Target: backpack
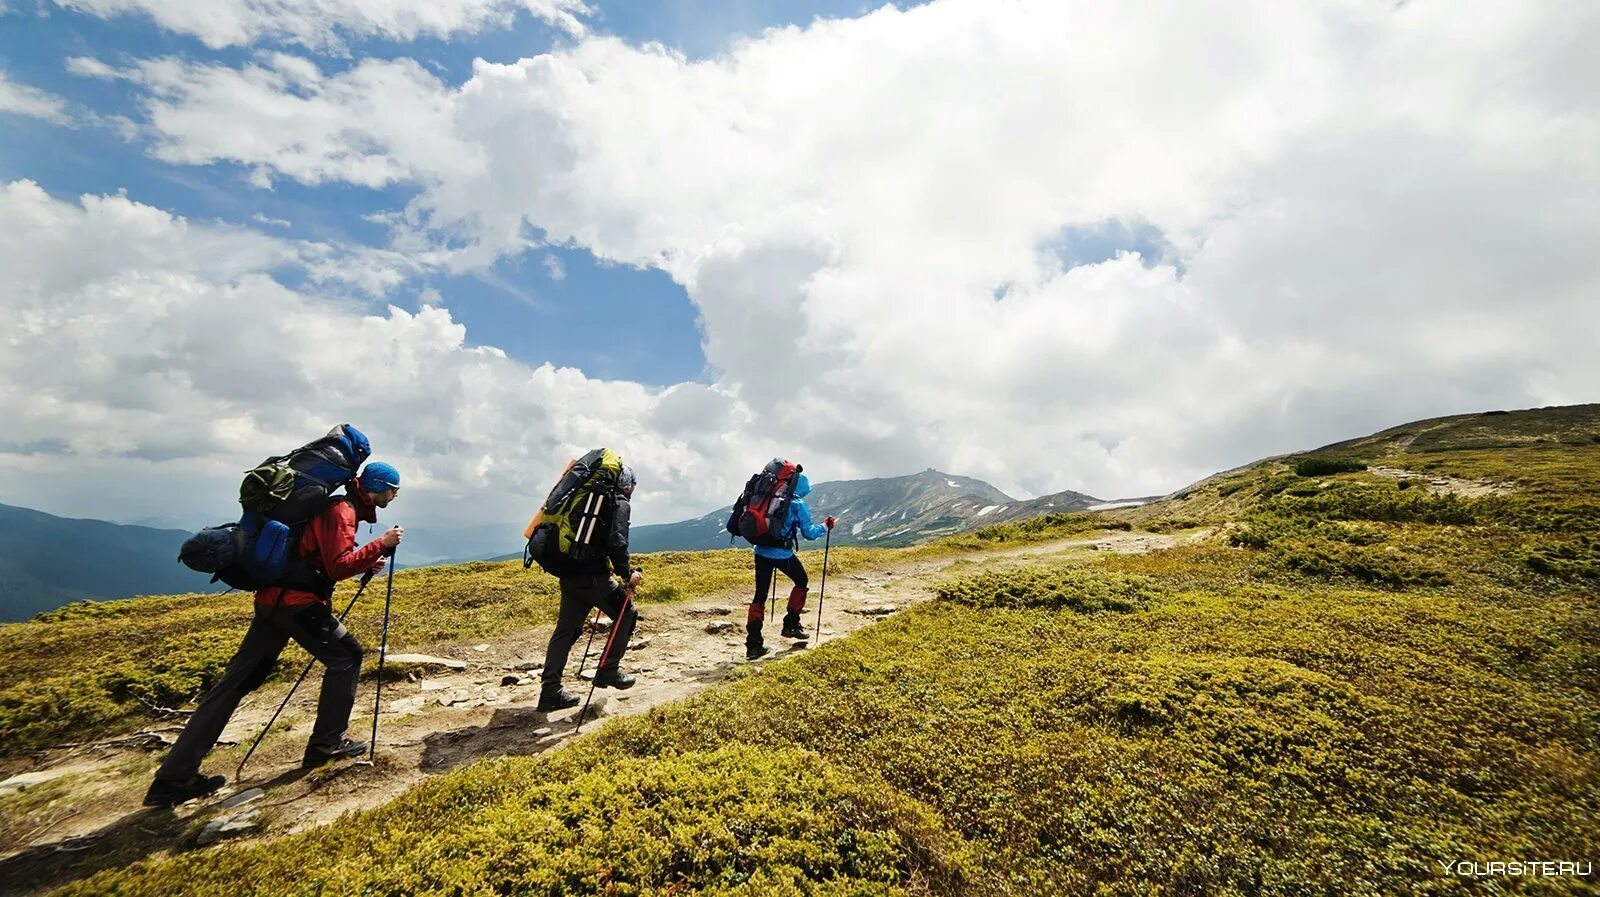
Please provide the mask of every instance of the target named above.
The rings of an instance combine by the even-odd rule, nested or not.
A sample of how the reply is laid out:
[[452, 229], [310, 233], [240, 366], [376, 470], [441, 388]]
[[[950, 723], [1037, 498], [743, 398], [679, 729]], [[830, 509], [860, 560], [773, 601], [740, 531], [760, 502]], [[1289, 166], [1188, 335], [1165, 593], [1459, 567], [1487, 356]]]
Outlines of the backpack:
[[604, 556], [606, 538], [602, 518], [608, 518], [609, 502], [614, 501], [618, 478], [622, 465], [620, 456], [612, 450], [602, 448], [593, 450], [568, 464], [562, 475], [524, 532], [527, 543], [524, 554], [525, 570], [537, 562], [545, 572], [559, 577], [573, 574], [593, 566], [596, 559]]
[[333, 491], [354, 478], [361, 464], [371, 455], [367, 437], [348, 423], [336, 426], [325, 436], [284, 455], [270, 457], [246, 474], [239, 491], [243, 514], [237, 522], [204, 529], [183, 543], [178, 559], [193, 570], [213, 574], [212, 582], [222, 581], [234, 589], [253, 591], [276, 585], [317, 594], [331, 591], [332, 582], [294, 551], [306, 524], [332, 501], [348, 500], [347, 496], [330, 497]]
[[780, 458], [775, 458], [762, 469], [751, 477], [736, 501], [725, 527], [731, 535], [742, 537], [753, 545], [767, 547], [787, 547], [789, 534], [783, 531], [794, 499], [794, 493], [802, 466]]

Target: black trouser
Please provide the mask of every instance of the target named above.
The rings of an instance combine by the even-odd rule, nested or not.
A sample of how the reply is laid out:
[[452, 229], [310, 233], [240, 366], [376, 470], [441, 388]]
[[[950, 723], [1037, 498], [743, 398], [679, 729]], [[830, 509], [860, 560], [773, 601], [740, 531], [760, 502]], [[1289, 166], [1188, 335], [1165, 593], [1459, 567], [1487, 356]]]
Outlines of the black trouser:
[[560, 606], [557, 624], [549, 643], [541, 678], [545, 688], [555, 688], [559, 683], [572, 648], [581, 633], [590, 610], [597, 607], [614, 621], [616, 629], [610, 656], [603, 656], [597, 670], [617, 667], [624, 655], [638, 618], [637, 612], [630, 602], [625, 616], [621, 608], [627, 590], [620, 581], [613, 581], [608, 573], [597, 576], [564, 577], [560, 579]]
[[292, 638], [326, 666], [310, 745], [331, 748], [340, 742], [348, 726], [364, 651], [359, 642], [339, 622], [326, 603], [294, 607], [257, 607], [252, 623], [221, 678], [203, 698], [155, 776], [159, 779], [177, 784], [197, 774], [204, 756], [211, 750], [243, 697], [260, 686], [270, 675], [286, 643]]
[[774, 571], [783, 572], [801, 591], [808, 587], [808, 576], [798, 556], [792, 555], [782, 560], [772, 560], [756, 554], [755, 559], [755, 596], [751, 604], [763, 605], [767, 599]]
[[754, 596], [747, 610], [747, 644], [759, 644], [765, 605], [775, 570], [784, 573], [794, 583], [786, 602], [786, 622], [797, 622], [804, 605], [808, 582], [807, 574], [797, 555], [780, 560], [769, 559], [758, 554], [755, 558], [756, 579]]

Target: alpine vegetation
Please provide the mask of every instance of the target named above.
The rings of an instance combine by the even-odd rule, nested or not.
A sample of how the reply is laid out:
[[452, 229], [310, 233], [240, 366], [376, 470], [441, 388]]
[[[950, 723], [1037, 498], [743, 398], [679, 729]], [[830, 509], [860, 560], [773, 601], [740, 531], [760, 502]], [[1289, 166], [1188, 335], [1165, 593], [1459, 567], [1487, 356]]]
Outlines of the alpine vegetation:
[[[49, 877], [69, 894], [280, 893], [286, 880], [299, 892], [1136, 894], [1168, 889], [1199, 893], [1342, 893], [1353, 880], [1381, 894], [1451, 890], [1484, 869], [1513, 889], [1540, 877], [1583, 888], [1580, 870], [1600, 838], [1600, 770], [1592, 755], [1600, 701], [1592, 686], [1600, 625], [1585, 548], [1595, 542], [1600, 406], [1488, 418], [1472, 416], [1417, 424], [1435, 440], [1425, 452], [1380, 435], [1358, 447], [1369, 467], [1322, 475], [1308, 491], [1280, 486], [1301, 459], [1274, 459], [1207, 481], [1151, 506], [981, 531], [912, 549], [842, 550], [831, 559], [833, 581], [858, 594], [872, 569], [930, 569], [932, 600], [780, 662], [729, 660], [731, 675], [686, 697], [605, 722], [583, 737], [534, 757], [485, 757], [335, 824], [252, 845], [154, 858], [82, 878]], [[397, 630], [419, 647], [469, 631], [507, 631], [495, 608], [530, 574], [516, 563], [408, 571], [396, 576]], [[642, 557], [641, 609], [748, 590], [749, 563], [728, 552]], [[134, 599], [119, 614], [63, 615], [0, 631], [15, 652], [58, 626], [98, 639], [195, 607], [195, 599]], [[1164, 550], [1113, 552], [1119, 540], [1156, 540], [1164, 530], [1193, 536]], [[1498, 483], [1499, 492], [1465, 499], [1451, 492], [1463, 483]], [[554, 614], [552, 588], [535, 578], [544, 599], [521, 613]], [[430, 607], [433, 626], [404, 622]]]

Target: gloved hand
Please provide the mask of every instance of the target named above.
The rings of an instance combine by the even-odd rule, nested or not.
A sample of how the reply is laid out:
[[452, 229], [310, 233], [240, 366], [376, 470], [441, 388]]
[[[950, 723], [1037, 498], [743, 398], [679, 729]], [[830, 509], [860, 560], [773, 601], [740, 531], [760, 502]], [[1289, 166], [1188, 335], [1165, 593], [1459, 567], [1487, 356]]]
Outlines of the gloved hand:
[[637, 569], [632, 571], [628, 581], [628, 586], [631, 588], [636, 588], [642, 583], [642, 572]]
[[830, 515], [825, 518], [824, 523], [827, 529], [831, 531], [835, 527], [836, 517]]

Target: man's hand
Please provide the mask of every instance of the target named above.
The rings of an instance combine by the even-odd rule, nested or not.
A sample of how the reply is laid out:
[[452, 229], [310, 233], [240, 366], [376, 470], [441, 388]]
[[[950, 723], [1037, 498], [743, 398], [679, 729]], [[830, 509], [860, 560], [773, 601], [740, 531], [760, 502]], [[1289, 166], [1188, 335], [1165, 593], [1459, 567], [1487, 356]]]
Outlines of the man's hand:
[[631, 574], [628, 581], [629, 588], [635, 589], [642, 583], [642, 573], [638, 570], [634, 570]]
[[831, 531], [835, 527], [836, 517], [830, 515], [825, 518], [824, 523], [827, 529]]
[[387, 562], [385, 558], [380, 557], [369, 570], [370, 574], [375, 575], [380, 573], [385, 569]]
[[403, 538], [403, 527], [397, 525], [392, 527], [383, 534], [379, 539], [379, 541], [387, 552], [392, 552], [399, 545]]

